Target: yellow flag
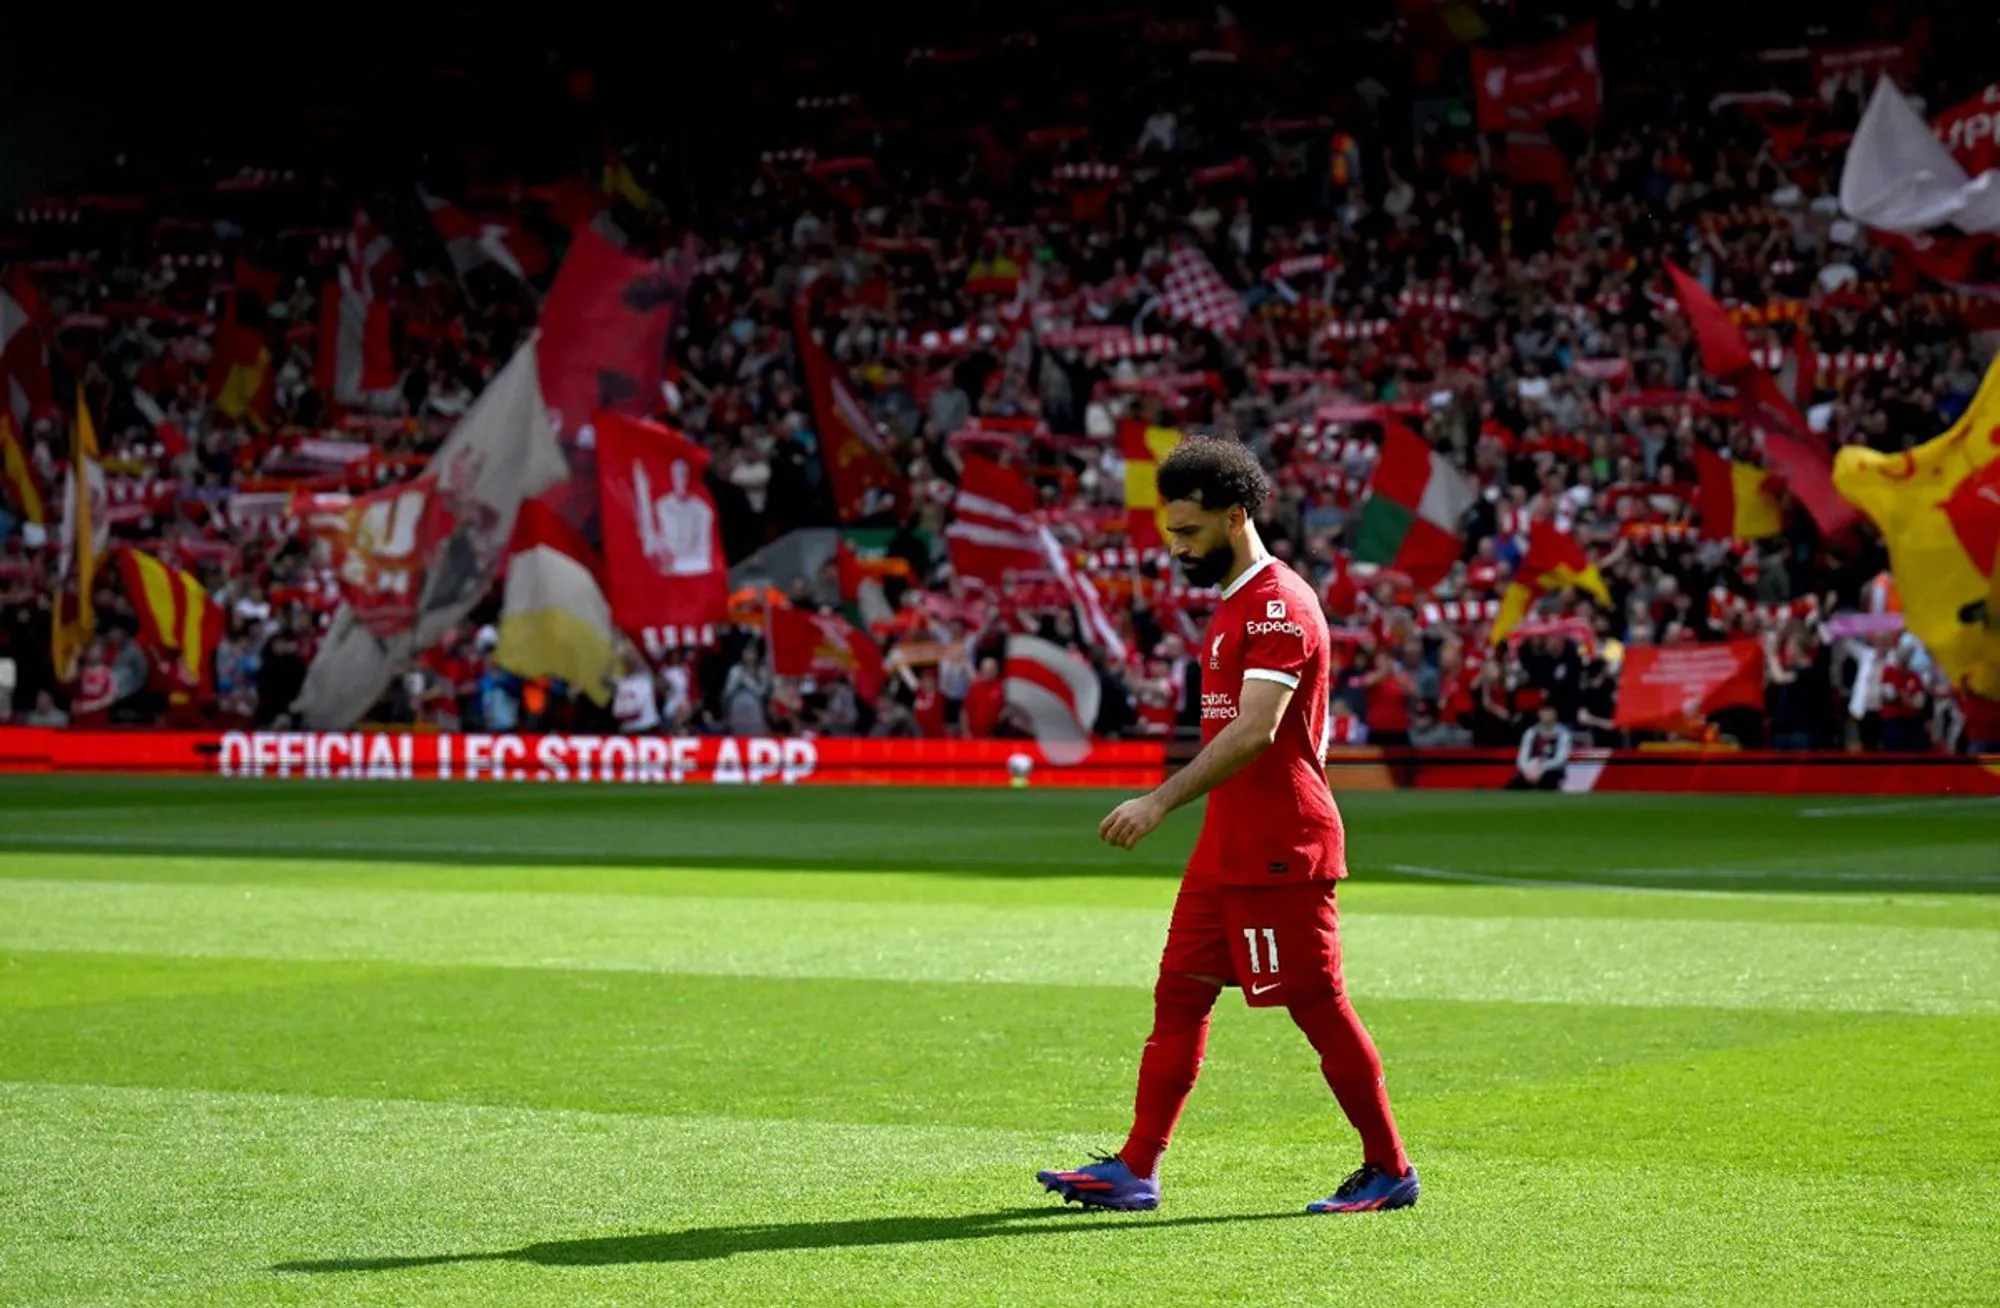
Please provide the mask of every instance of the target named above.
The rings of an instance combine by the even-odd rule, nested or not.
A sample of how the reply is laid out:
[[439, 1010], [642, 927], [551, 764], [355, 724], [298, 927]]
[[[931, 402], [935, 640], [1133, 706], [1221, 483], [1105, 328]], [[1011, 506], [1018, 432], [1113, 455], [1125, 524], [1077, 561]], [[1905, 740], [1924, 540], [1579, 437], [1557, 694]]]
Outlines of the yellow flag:
[[47, 512], [40, 489], [36, 484], [26, 451], [15, 430], [11, 417], [0, 411], [0, 486], [7, 490], [10, 498], [27, 522], [43, 526], [47, 521]]
[[73, 679], [80, 656], [95, 633], [93, 597], [97, 556], [106, 526], [99, 511], [105, 497], [103, 472], [91, 417], [79, 385], [69, 473], [65, 485], [65, 511], [52, 638], [52, 659], [59, 679]]
[[1866, 513], [1885, 537], [1906, 623], [1959, 689], [2000, 701], [2000, 580], [1996, 580], [1996, 554], [2000, 552], [2000, 361], [1995, 362], [1966, 412], [1948, 431], [1911, 451], [1893, 456], [1853, 446], [1838, 452], [1833, 481], [1842, 496]]

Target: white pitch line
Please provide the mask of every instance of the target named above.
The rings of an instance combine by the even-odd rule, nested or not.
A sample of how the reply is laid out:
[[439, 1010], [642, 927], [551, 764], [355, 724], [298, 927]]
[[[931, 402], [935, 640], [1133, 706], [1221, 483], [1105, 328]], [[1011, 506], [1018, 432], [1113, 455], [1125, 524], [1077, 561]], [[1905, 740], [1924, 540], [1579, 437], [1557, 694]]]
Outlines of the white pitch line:
[[[1842, 871], [1657, 868], [1649, 869], [1609, 869], [1615, 875], [1709, 881], [1741, 880], [1764, 881], [1832, 881], [1883, 883], [2000, 885], [2000, 875], [1940, 876]], [[1747, 892], [1718, 891], [1670, 886], [1653, 886], [1560, 879], [1558, 875], [1545, 878], [1510, 877], [1404, 864], [1389, 864], [1389, 870], [1408, 875], [1455, 882], [1541, 890], [1579, 889], [1651, 894], [1670, 894], [1743, 898]], [[1773, 892], [1771, 896], [1797, 900], [1804, 892]]]
[[1831, 881], [1867, 883], [1963, 884], [2000, 885], [2000, 875], [1969, 874], [1963, 875], [1943, 875], [1884, 871], [1789, 869], [1664, 868], [1621, 868], [1609, 870], [1618, 875], [1693, 880], [1762, 880], [1812, 882]]
[[[458, 853], [588, 858], [626, 855], [643, 852], [600, 846], [551, 846], [462, 842], [428, 843], [333, 839], [308, 841], [259, 838], [239, 840], [211, 837], [140, 836], [100, 833], [66, 833], [25, 837], [16, 848], [34, 849], [54, 845], [84, 847], [138, 847], [197, 852], [212, 850], [312, 854], [339, 853], [384, 853], [418, 855], [446, 855]], [[0, 848], [9, 847], [3, 839]]]
[[1983, 811], [1985, 807], [2000, 804], [2000, 796], [1936, 796], [1906, 800], [1806, 808], [1799, 810], [1799, 816], [1807, 818], [1834, 818], [1854, 816], [1868, 816], [1880, 813], [1908, 811], [1926, 811], [1933, 808], [1974, 809]]
[[1403, 874], [1439, 880], [1512, 888], [1543, 890], [1577, 889], [1649, 894], [1701, 895], [1726, 893], [1668, 887], [1631, 886], [1626, 884], [1510, 877], [1404, 864], [1389, 864], [1389, 870]]

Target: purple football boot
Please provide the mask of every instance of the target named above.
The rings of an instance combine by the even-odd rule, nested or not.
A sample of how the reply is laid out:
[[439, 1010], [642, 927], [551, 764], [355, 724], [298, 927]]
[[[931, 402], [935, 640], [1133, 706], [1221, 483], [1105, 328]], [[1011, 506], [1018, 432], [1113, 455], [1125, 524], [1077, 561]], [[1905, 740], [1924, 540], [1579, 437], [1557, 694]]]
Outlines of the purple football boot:
[[1085, 1206], [1122, 1211], [1143, 1211], [1155, 1209], [1160, 1201], [1157, 1177], [1139, 1178], [1115, 1155], [1094, 1155], [1095, 1162], [1075, 1171], [1042, 1170], [1036, 1174], [1044, 1188], [1061, 1196], [1065, 1203], [1074, 1201]]
[[1398, 1177], [1378, 1165], [1367, 1164], [1348, 1176], [1331, 1196], [1309, 1203], [1307, 1211], [1313, 1213], [1342, 1213], [1392, 1210], [1412, 1206], [1418, 1201], [1420, 1190], [1418, 1176], [1414, 1168]]

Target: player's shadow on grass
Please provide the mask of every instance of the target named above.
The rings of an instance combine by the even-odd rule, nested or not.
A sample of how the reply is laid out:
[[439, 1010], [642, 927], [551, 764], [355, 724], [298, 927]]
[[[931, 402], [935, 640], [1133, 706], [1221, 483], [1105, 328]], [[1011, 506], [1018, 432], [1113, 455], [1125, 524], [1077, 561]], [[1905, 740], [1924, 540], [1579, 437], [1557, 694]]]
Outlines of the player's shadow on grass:
[[1141, 1230], [1306, 1217], [1305, 1213], [1274, 1213], [1166, 1218], [1122, 1218], [1054, 1206], [945, 1217], [903, 1217], [711, 1227], [536, 1243], [509, 1250], [286, 1262], [270, 1269], [277, 1272], [322, 1273], [382, 1271], [460, 1263], [514, 1261], [552, 1267], [703, 1261], [747, 1253], [826, 1249], [1043, 1235], [1077, 1230], [1083, 1222], [1120, 1221]]

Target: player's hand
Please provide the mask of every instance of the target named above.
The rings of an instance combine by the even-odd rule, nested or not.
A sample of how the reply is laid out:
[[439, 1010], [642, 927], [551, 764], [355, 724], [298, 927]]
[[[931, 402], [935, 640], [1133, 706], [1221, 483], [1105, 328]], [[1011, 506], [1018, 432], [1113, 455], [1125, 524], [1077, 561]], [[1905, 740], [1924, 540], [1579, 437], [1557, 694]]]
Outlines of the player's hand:
[[1107, 843], [1122, 849], [1130, 849], [1159, 826], [1166, 816], [1166, 810], [1152, 796], [1148, 795], [1126, 801], [1113, 810], [1100, 825], [1100, 838]]

